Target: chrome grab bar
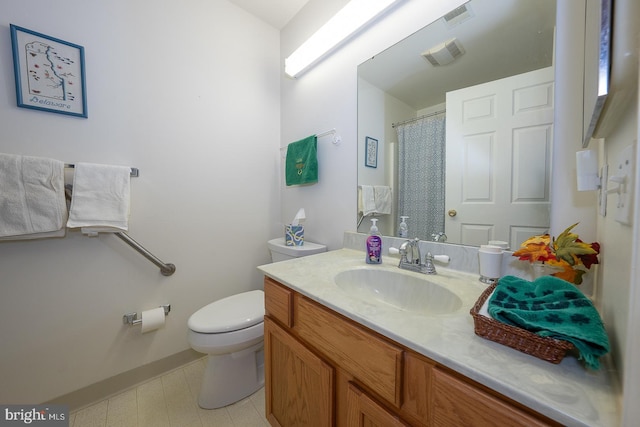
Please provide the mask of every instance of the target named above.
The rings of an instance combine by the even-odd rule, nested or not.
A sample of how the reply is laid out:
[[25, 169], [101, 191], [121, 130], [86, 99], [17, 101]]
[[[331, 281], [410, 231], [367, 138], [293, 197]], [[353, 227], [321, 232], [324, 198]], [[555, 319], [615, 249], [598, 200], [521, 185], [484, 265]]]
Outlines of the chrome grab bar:
[[[117, 232], [112, 234], [114, 234], [154, 264], [159, 267], [162, 275], [169, 276], [173, 274], [176, 270], [175, 264], [165, 263], [151, 253], [126, 233], [122, 232]], [[131, 167], [130, 170], [130, 177], [139, 177], [139, 169]], [[67, 190], [67, 197], [70, 201], [72, 197], [72, 185], [65, 185], [65, 189]], [[69, 163], [65, 163], [65, 168], [75, 168], [75, 164]]]
[[165, 263], [158, 258], [141, 245], [131, 237], [127, 234], [123, 232], [116, 232], [115, 235], [121, 239], [146, 258], [154, 264], [160, 268], [161, 274], [165, 276], [169, 276], [173, 274], [176, 270], [175, 265], [170, 263]]

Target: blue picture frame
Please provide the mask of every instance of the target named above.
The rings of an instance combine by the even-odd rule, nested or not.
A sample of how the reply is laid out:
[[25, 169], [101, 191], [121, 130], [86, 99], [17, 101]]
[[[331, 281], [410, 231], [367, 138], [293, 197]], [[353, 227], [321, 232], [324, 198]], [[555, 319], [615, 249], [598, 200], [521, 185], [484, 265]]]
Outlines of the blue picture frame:
[[365, 144], [365, 167], [377, 168], [378, 143], [378, 140], [370, 137], [366, 137]]
[[71, 43], [11, 24], [10, 23], [15, 79], [17, 106], [19, 107], [87, 118], [87, 107], [84, 48], [79, 45]]

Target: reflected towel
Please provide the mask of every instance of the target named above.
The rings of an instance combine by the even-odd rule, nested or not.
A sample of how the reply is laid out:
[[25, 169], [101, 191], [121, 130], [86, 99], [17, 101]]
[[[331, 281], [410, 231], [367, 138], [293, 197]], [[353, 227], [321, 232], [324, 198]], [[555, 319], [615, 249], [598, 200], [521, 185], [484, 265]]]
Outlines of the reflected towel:
[[0, 154], [0, 239], [5, 240], [16, 240], [49, 237], [63, 237], [65, 232], [64, 225], [67, 218], [67, 210], [64, 189], [64, 163], [53, 159], [7, 154]]
[[288, 144], [285, 166], [285, 170], [286, 186], [317, 183], [318, 181], [317, 142], [317, 137], [314, 135], [301, 140]]
[[84, 232], [88, 232], [87, 228], [98, 227], [100, 231], [127, 231], [130, 201], [130, 167], [83, 163], [77, 163], [74, 171], [73, 190], [71, 205], [67, 227], [72, 228], [82, 227]]
[[366, 216], [376, 212], [376, 208], [374, 190], [374, 186], [365, 185], [361, 185], [359, 193], [359, 212], [362, 212], [364, 216]]
[[380, 214], [391, 214], [392, 203], [391, 188], [387, 186], [374, 186], [374, 195], [376, 212]]
[[576, 347], [587, 366], [597, 370], [599, 366], [598, 358], [609, 351], [609, 341], [599, 314], [589, 299], [570, 282], [551, 276], [543, 276], [532, 282], [512, 276], [505, 276], [499, 280], [495, 290], [489, 300], [488, 307], [489, 314], [496, 319], [510, 325], [522, 328], [542, 336], [571, 342]]
[[358, 212], [366, 216], [373, 214], [391, 214], [392, 202], [391, 188], [387, 186], [382, 186], [360, 185], [358, 189]]

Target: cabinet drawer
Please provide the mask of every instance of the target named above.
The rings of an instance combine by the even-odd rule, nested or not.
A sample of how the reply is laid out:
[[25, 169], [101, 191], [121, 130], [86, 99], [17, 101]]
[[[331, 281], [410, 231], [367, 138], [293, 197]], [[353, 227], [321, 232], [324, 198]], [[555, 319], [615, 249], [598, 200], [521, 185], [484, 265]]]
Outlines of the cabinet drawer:
[[265, 308], [266, 314], [271, 316], [276, 319], [284, 325], [288, 327], [292, 327], [292, 311], [293, 291], [279, 284], [275, 281], [267, 277], [264, 278]]
[[433, 398], [434, 426], [466, 426], [491, 427], [501, 425], [518, 427], [548, 426], [552, 425], [527, 413], [504, 401], [436, 368], [433, 372]]
[[315, 303], [297, 294], [294, 300], [295, 305], [294, 316], [294, 328], [298, 333], [300, 337], [321, 351], [330, 359], [350, 373], [366, 386], [393, 405], [400, 408], [401, 400], [401, 384], [402, 350], [351, 322], [321, 307]]

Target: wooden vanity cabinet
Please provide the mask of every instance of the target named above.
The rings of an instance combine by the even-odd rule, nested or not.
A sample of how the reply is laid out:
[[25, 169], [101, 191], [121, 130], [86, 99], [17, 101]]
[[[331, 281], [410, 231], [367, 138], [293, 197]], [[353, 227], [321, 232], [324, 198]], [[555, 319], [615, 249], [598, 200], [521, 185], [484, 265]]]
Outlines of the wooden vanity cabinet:
[[390, 340], [265, 276], [265, 376], [266, 416], [272, 426], [285, 427], [318, 426], [358, 427], [433, 426], [542, 426], [559, 425], [439, 365], [425, 357]]
[[334, 369], [317, 356], [270, 319], [265, 317], [265, 383], [267, 387], [266, 399], [267, 417], [272, 426], [331, 426], [334, 418], [333, 412], [334, 406]]
[[433, 391], [434, 401], [433, 410], [434, 416], [433, 425], [438, 427], [463, 426], [493, 427], [498, 426], [521, 426], [526, 427], [549, 426], [550, 424], [533, 416], [482, 390], [455, 376], [449, 374], [436, 367], [433, 373]]

